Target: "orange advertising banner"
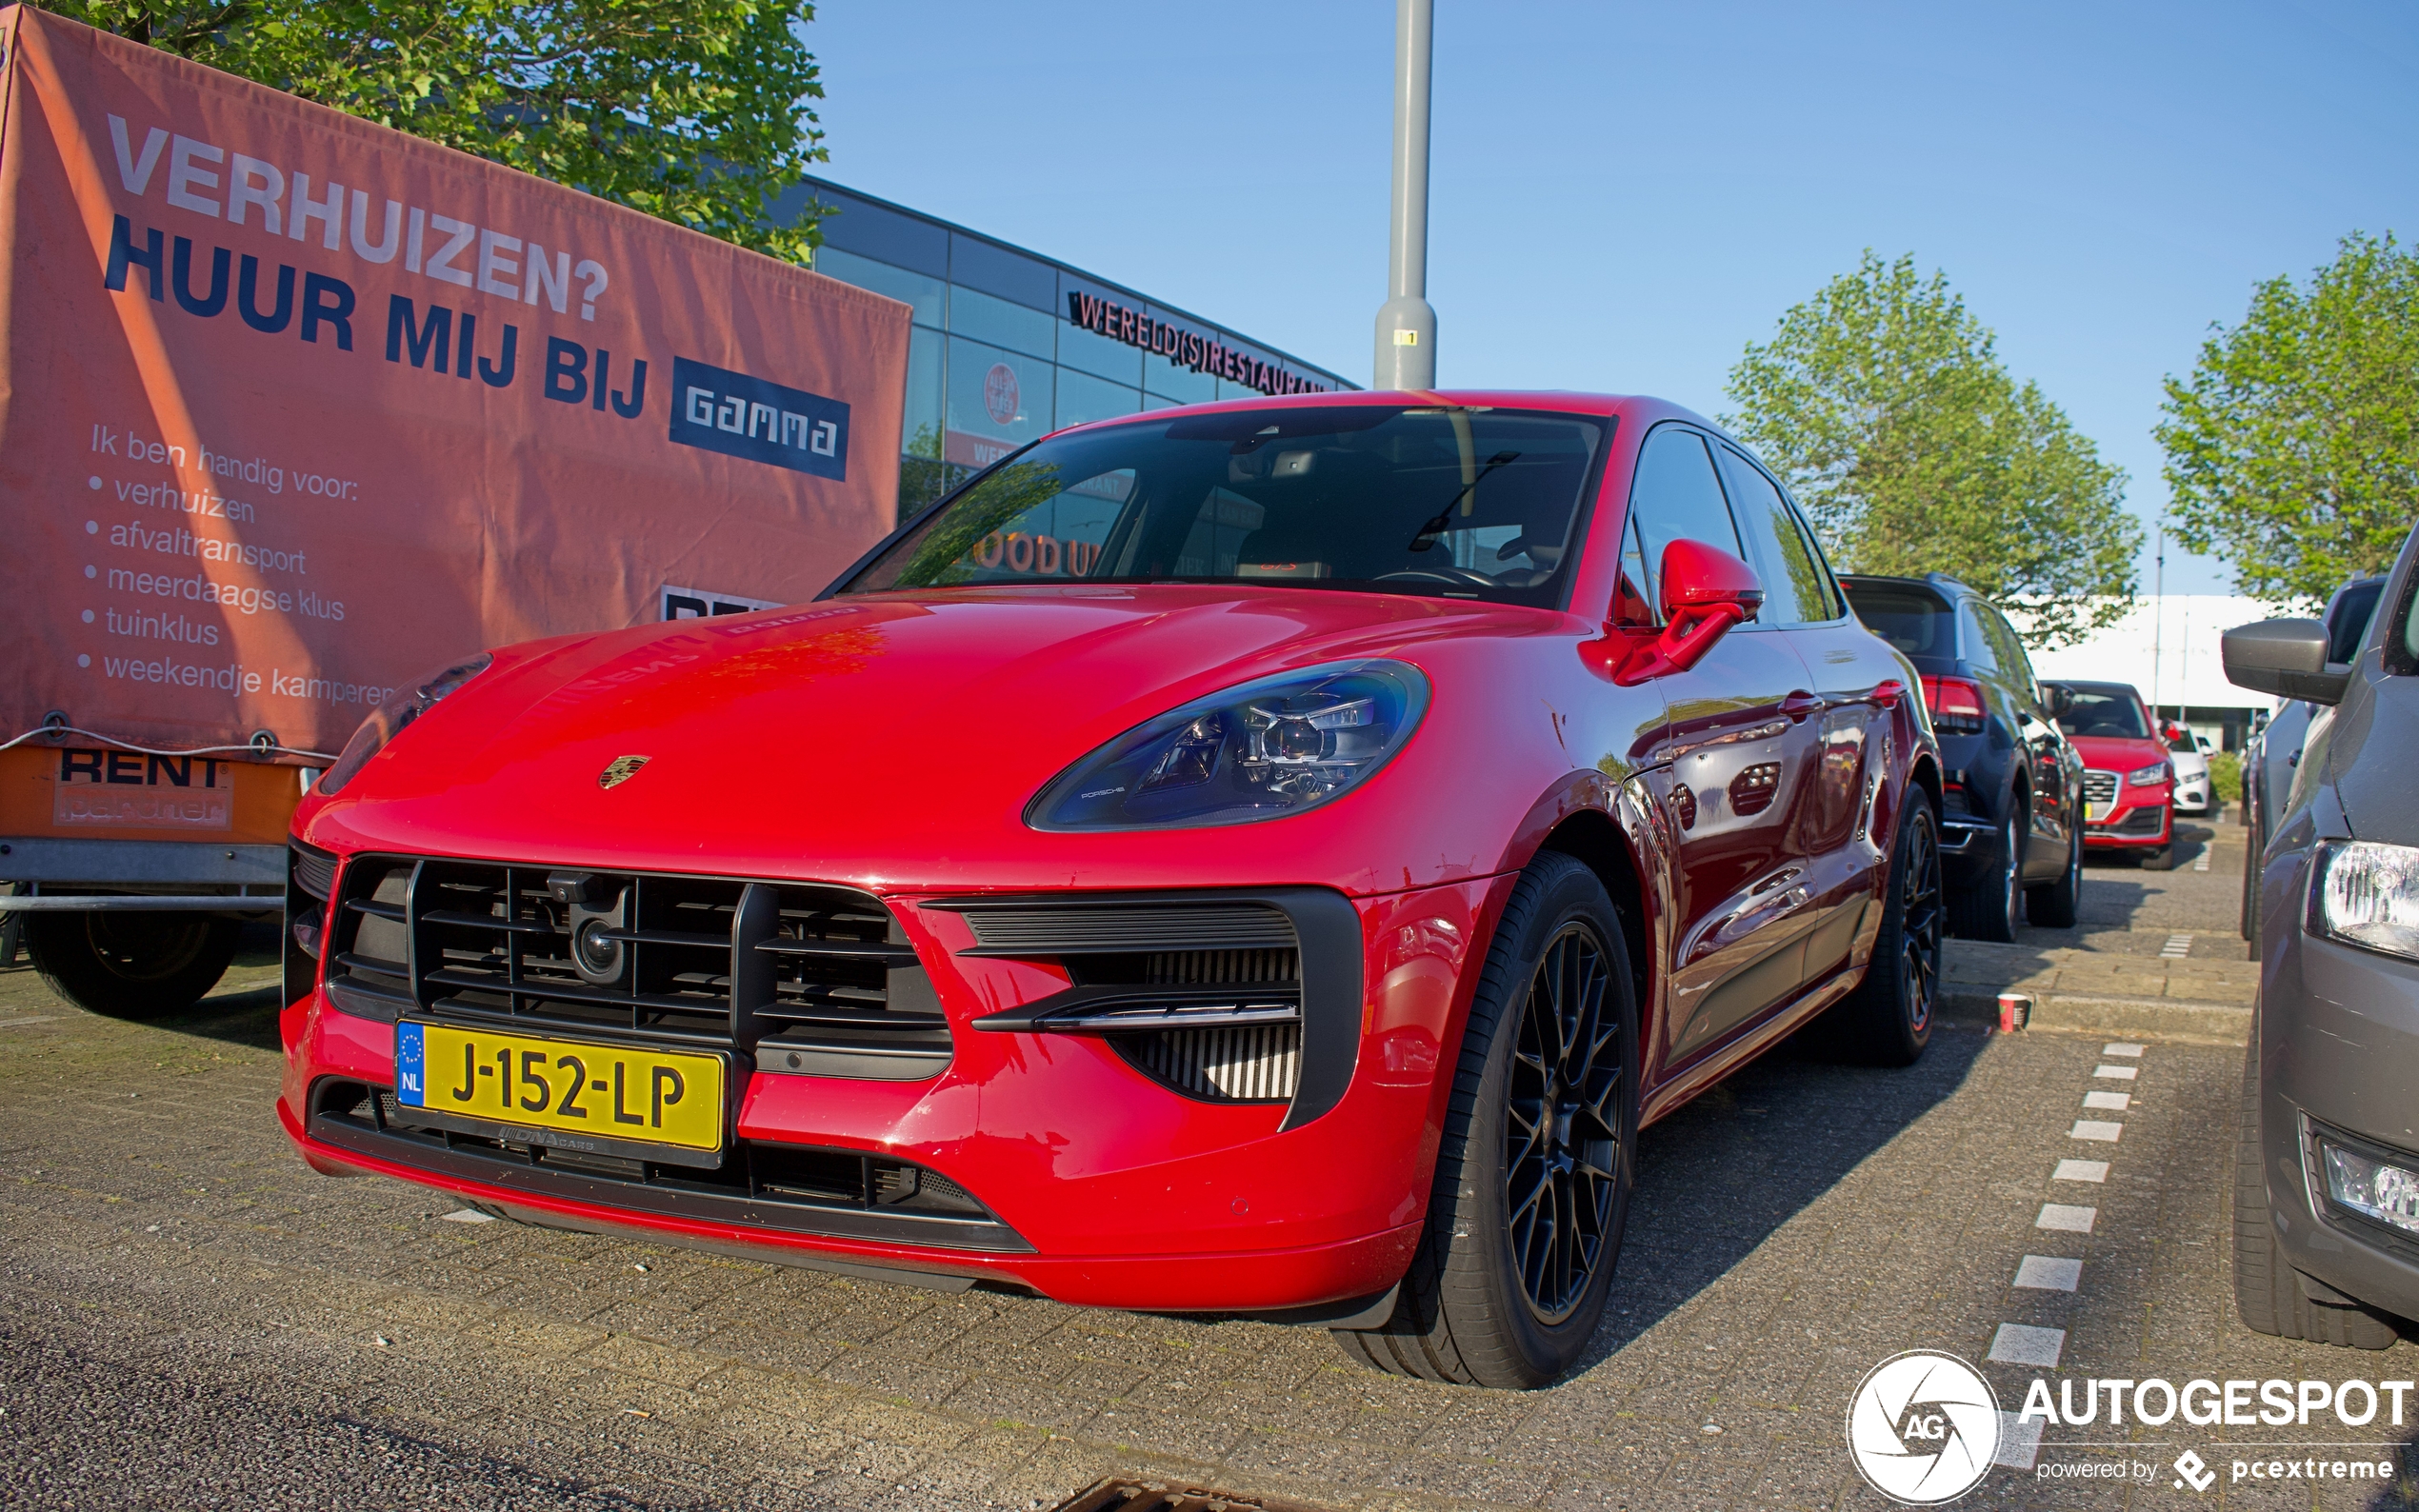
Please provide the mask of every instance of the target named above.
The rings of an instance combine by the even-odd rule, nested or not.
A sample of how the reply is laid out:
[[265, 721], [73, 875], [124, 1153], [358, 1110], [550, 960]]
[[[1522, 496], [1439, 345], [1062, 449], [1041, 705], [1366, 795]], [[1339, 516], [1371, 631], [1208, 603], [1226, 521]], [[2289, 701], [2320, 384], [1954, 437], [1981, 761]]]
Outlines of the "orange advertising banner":
[[64, 711], [72, 726], [163, 746], [246, 742], [260, 730], [298, 751], [335, 752], [367, 712], [412, 675], [488, 645], [808, 599], [881, 536], [894, 519], [910, 307], [593, 198], [23, 7], [0, 8], [0, 501], [9, 535], [0, 556], [0, 741]]

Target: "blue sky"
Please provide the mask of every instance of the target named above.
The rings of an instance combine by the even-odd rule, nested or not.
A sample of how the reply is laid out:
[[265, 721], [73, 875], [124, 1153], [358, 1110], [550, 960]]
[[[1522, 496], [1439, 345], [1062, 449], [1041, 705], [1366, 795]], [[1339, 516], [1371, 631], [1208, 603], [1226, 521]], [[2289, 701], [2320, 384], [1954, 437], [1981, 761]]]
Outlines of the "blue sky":
[[[2189, 371], [2210, 322], [2238, 320], [2255, 280], [2309, 272], [2349, 229], [2413, 233], [2419, 10], [2377, 4], [1970, 7], [1437, 3], [1429, 296], [1439, 314], [1439, 383], [1653, 392], [1714, 415], [1739, 350], [1868, 248], [1945, 270], [2019, 377], [2034, 379], [2129, 477], [2129, 507], [2149, 521], [2167, 497], [2154, 439], [2162, 376]], [[1383, 0], [1235, 1], [1210, 6], [1040, 0], [1010, 7], [951, 0], [828, 0], [808, 34], [825, 68], [830, 178], [1077, 264], [1366, 382], [1385, 272], [1393, 7]], [[2230, 591], [2231, 571], [2169, 548], [2169, 591]]]

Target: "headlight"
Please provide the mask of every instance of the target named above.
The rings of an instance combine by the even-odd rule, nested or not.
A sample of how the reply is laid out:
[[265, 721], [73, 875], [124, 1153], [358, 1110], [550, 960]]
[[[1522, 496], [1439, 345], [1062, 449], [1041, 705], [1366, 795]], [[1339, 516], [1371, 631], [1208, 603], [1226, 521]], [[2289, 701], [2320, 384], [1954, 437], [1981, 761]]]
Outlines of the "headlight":
[[2419, 1174], [2406, 1165], [2374, 1159], [2340, 1145], [2321, 1132], [2316, 1138], [2328, 1194], [2338, 1205], [2409, 1233], [2419, 1234]]
[[350, 738], [336, 761], [319, 779], [313, 790], [322, 795], [334, 794], [398, 734], [433, 705], [467, 684], [492, 664], [492, 654], [482, 652], [470, 658], [455, 662], [405, 685], [404, 688], [370, 713]]
[[1174, 709], [1110, 742], [1046, 786], [1026, 809], [1027, 824], [1043, 830], [1144, 829], [1240, 824], [1296, 814], [1334, 798], [1370, 776], [1402, 747], [1423, 715], [1429, 691], [1424, 675], [1405, 663], [1375, 660], [1306, 668], [1248, 683]]
[[2419, 849], [2384, 844], [2331, 842], [2322, 846], [2315, 862], [2307, 925], [2311, 932], [2363, 947], [2410, 959], [2419, 959]]
[[2172, 774], [2172, 764], [2163, 761], [2156, 764], [2140, 767], [2129, 772], [2127, 780], [2130, 786], [2154, 786], [2169, 779]]

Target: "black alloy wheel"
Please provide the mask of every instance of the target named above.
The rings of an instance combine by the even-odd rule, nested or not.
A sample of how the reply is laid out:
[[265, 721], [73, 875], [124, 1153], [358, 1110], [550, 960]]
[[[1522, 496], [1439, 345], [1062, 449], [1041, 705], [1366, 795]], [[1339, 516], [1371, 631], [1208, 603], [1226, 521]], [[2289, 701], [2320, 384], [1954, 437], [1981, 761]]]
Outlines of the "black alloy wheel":
[[1907, 789], [1883, 903], [1883, 919], [1864, 981], [1835, 1010], [1857, 1051], [1877, 1064], [1906, 1065], [1919, 1059], [1928, 1045], [1939, 991], [1945, 912], [1936, 821], [1929, 794], [1911, 784]]
[[1347, 1355], [1374, 1369], [1438, 1382], [1516, 1388], [1544, 1386], [1579, 1363], [1598, 1328], [1609, 1291], [1633, 1181], [1638, 1116], [1636, 986], [1622, 919], [1597, 874], [1570, 855], [1546, 851], [1525, 867], [1495, 927], [1463, 1031], [1422, 1235], [1385, 1323], [1332, 1330]]
[[2024, 827], [2022, 818], [2029, 805], [2020, 789], [2009, 796], [2009, 815], [1994, 839], [1995, 852], [1992, 868], [1968, 885], [1951, 890], [1947, 896], [1948, 931], [1958, 937], [1995, 943], [2014, 943], [2023, 900]]
[[1626, 1090], [1619, 1024], [1606, 1021], [1609, 968], [1603, 947], [1586, 924], [1569, 923], [1549, 947], [1531, 978], [1513, 1052], [1505, 1142], [1506, 1202], [1515, 1263], [1530, 1307], [1541, 1323], [1560, 1323], [1583, 1301], [1612, 1229], [1611, 1217], [1621, 1195], [1621, 1099]]

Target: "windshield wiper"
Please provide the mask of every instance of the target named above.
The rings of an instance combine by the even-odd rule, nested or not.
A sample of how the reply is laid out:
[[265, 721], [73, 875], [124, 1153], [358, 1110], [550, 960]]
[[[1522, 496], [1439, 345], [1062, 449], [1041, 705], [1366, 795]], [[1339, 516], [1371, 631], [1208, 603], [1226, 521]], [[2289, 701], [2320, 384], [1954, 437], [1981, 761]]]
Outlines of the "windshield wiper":
[[1433, 538], [1449, 528], [1451, 514], [1491, 472], [1515, 460], [1521, 453], [1505, 449], [1491, 456], [1483, 468], [1457, 491], [1441, 511], [1425, 524], [1406, 549], [1416, 552], [1429, 549], [1434, 544]]

